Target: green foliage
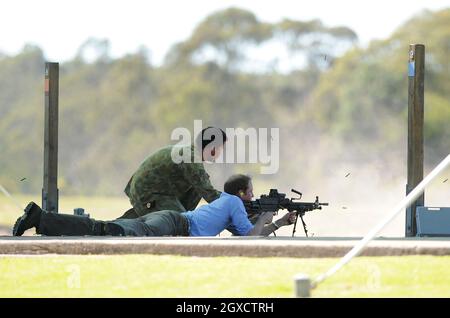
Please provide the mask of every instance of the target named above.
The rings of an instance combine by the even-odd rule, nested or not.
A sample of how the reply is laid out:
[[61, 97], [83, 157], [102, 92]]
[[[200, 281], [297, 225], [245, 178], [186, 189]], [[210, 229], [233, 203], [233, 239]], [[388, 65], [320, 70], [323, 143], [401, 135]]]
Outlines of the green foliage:
[[276, 40], [284, 44], [287, 50], [292, 55], [299, 52], [305, 53], [306, 57], [307, 67], [318, 68], [328, 68], [336, 56], [342, 53], [341, 47], [348, 47], [356, 42], [357, 37], [354, 31], [346, 27], [325, 27], [319, 19], [305, 22], [285, 19], [279, 23], [270, 24], [259, 21], [252, 12], [235, 8], [230, 8], [211, 15], [198, 25], [189, 39], [174, 46], [167, 58], [167, 63], [177, 65], [185, 63], [196, 63], [197, 58], [213, 60], [229, 70], [237, 71], [247, 58], [245, 52], [250, 47]]
[[355, 32], [349, 28], [345, 27], [326, 27], [320, 20], [302, 21], [295, 21], [286, 19], [274, 26], [274, 32], [279, 37], [285, 38], [289, 48], [292, 52], [301, 51], [305, 51], [309, 67], [329, 67], [339, 53], [339, 47], [352, 45], [356, 42], [357, 36]]
[[426, 11], [416, 16], [395, 32], [389, 39], [372, 42], [367, 49], [355, 49], [338, 59], [333, 67], [324, 73], [314, 91], [309, 113], [320, 127], [352, 146], [369, 142], [381, 151], [386, 152], [393, 148], [402, 147], [402, 142], [407, 139], [404, 132], [407, 115], [407, 67], [409, 43], [424, 43], [426, 47], [425, 110], [425, 144], [431, 155], [440, 158], [450, 150], [450, 141], [448, 129], [450, 118], [448, 111], [449, 107], [450, 78], [448, 54], [450, 49], [450, 9], [437, 12]]
[[212, 14], [197, 26], [190, 38], [186, 41], [177, 45], [169, 55], [169, 62], [189, 61], [193, 55], [203, 49], [215, 49], [226, 60], [226, 64], [231, 64], [242, 58], [241, 51], [242, 45], [246, 43], [253, 43], [257, 44], [271, 37], [271, 29], [269, 25], [264, 23], [259, 22], [254, 14], [248, 11], [236, 8], [230, 8]]
[[[280, 127], [280, 174], [265, 179], [272, 182], [296, 175], [302, 166], [311, 168], [301, 170], [302, 182], [309, 176], [320, 177], [317, 156], [320, 149], [326, 157], [346, 160], [357, 153], [362, 162], [375, 156], [390, 160], [403, 146], [406, 135], [407, 80], [406, 67], [409, 42], [424, 42], [427, 48], [425, 102], [426, 106], [425, 143], [432, 159], [446, 154], [450, 148], [449, 127], [450, 74], [449, 70], [450, 34], [450, 10], [422, 13], [398, 29], [389, 39], [372, 42], [367, 49], [355, 46], [356, 34], [346, 27], [327, 27], [317, 20], [303, 22], [288, 20], [270, 24], [258, 20], [254, 14], [245, 10], [233, 8], [212, 14], [200, 23], [189, 38], [172, 49], [165, 64], [159, 67], [152, 65], [143, 51], [116, 59], [109, 58], [109, 42], [102, 40], [90, 39], [82, 45], [74, 60], [60, 64], [59, 184], [61, 193], [92, 195], [121, 193], [130, 176], [144, 158], [156, 149], [170, 142], [170, 134], [175, 127], [193, 128], [193, 119], [202, 119], [204, 124], [224, 127]], [[0, 56], [0, 183], [13, 192], [40, 193], [42, 185], [43, 147], [43, 73], [45, 57], [39, 47], [27, 46], [17, 56]], [[245, 72], [238, 67], [249, 57], [244, 54], [246, 49], [275, 39], [281, 40], [293, 54], [303, 54], [306, 62], [303, 68], [292, 69], [290, 73], [268, 72]], [[218, 188], [226, 176], [235, 171], [257, 172], [257, 165], [225, 165], [212, 173]], [[213, 48], [217, 59], [193, 59], [206, 48]], [[303, 150], [314, 146], [315, 158], [304, 155], [291, 154], [300, 144]], [[336, 48], [350, 45], [351, 49], [341, 58]], [[96, 59], [87, 61], [85, 55], [87, 49], [95, 50]]]

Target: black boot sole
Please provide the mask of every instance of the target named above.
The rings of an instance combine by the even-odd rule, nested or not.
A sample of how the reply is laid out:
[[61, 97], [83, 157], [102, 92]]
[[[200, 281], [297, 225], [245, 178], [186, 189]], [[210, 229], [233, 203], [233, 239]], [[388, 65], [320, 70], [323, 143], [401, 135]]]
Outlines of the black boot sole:
[[25, 223], [26, 219], [29, 215], [30, 214], [32, 209], [35, 205], [35, 203], [34, 202], [30, 202], [24, 210], [25, 212], [22, 216], [17, 219], [13, 227], [13, 236], [22, 236], [25, 231], [29, 229], [30, 228], [26, 228]]

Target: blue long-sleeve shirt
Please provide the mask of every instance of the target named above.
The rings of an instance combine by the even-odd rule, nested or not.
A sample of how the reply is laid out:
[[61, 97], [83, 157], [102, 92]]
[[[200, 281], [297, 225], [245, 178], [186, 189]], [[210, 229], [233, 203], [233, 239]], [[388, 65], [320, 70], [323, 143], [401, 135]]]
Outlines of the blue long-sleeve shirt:
[[230, 226], [233, 228], [233, 234], [243, 236], [247, 235], [253, 228], [253, 226], [247, 217], [247, 214], [242, 200], [237, 196], [222, 192], [219, 198], [208, 204], [202, 206], [192, 211], [185, 212], [181, 213], [186, 216], [189, 222], [190, 228], [189, 232], [190, 236], [215, 236]]

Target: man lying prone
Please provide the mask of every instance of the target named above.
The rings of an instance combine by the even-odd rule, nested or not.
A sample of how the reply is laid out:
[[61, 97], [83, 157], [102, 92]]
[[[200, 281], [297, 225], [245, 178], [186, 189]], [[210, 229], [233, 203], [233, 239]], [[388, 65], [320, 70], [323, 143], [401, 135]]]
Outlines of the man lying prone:
[[25, 213], [16, 222], [13, 229], [13, 236], [21, 236], [27, 229], [36, 228], [36, 233], [49, 236], [82, 236], [86, 235], [97, 236], [215, 236], [225, 229], [232, 231], [234, 235], [243, 236], [266, 236], [283, 226], [290, 225], [295, 219], [295, 213], [291, 212], [272, 223], [273, 211], [261, 214], [254, 225], [249, 220], [243, 202], [253, 198], [253, 188], [250, 176], [238, 174], [230, 177], [224, 184], [224, 190], [219, 198], [192, 211], [182, 212], [167, 210], [153, 212], [135, 219], [118, 219], [111, 221], [100, 221], [80, 216], [52, 213], [42, 210], [35, 202], [30, 202], [25, 209]]

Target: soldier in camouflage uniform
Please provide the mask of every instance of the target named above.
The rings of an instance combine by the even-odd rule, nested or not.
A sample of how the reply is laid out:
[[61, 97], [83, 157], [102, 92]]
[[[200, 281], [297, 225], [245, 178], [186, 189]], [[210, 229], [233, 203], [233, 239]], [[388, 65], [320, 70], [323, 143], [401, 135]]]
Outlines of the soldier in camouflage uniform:
[[[220, 196], [220, 192], [214, 189], [204, 168], [203, 161], [212, 161], [218, 157], [226, 140], [226, 134], [221, 129], [210, 127], [206, 127], [199, 135], [196, 140], [198, 146], [194, 148], [194, 144], [186, 146], [171, 145], [160, 149], [146, 159], [144, 161], [133, 175], [125, 188], [125, 193], [129, 198], [133, 208], [127, 211], [121, 218], [136, 218], [152, 212], [163, 210], [170, 210], [182, 212], [195, 209], [201, 199], [204, 198], [207, 202], [211, 202]], [[215, 139], [209, 140], [204, 140], [204, 133], [209, 129], [213, 129], [222, 136], [222, 144], [211, 151], [205, 148]], [[173, 162], [171, 155], [173, 150], [181, 154], [186, 151], [190, 152], [191, 162], [189, 163], [184, 162], [178, 163]]]

